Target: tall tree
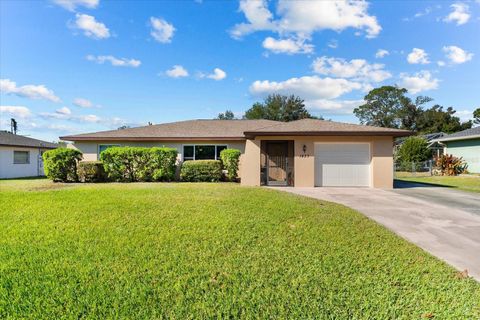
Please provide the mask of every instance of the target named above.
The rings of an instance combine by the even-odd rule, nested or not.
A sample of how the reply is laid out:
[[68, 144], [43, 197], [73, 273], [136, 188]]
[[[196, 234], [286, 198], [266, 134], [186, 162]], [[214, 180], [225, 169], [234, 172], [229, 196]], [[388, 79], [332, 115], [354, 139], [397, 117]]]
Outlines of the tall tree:
[[266, 119], [285, 122], [308, 118], [317, 118], [310, 114], [305, 107], [304, 100], [297, 96], [291, 95], [287, 96], [276, 94], [272, 94], [265, 99], [263, 103], [257, 102], [249, 109], [245, 112], [244, 119]]
[[452, 133], [460, 131], [471, 128], [473, 124], [472, 120], [465, 122], [461, 122], [459, 117], [453, 115], [457, 112], [452, 107], [448, 107], [445, 111], [443, 108], [444, 107], [437, 104], [430, 108], [423, 111], [417, 120], [418, 131], [422, 133], [433, 133], [437, 132]]
[[480, 124], [480, 107], [475, 110], [474, 110], [473, 114], [474, 120], [473, 122], [476, 124]]
[[227, 110], [223, 113], [219, 113], [216, 119], [223, 120], [231, 120], [235, 119], [235, 117], [234, 113], [230, 110]]
[[[408, 92], [406, 89], [393, 86], [381, 86], [383, 87], [372, 89], [364, 98], [365, 102], [366, 103], [354, 109], [354, 113], [359, 119], [362, 124], [384, 127], [394, 128], [398, 128], [402, 125], [401, 116], [402, 111], [408, 115], [408, 106], [411, 105], [411, 100], [404, 95]], [[412, 108], [410, 112], [412, 114], [416, 114], [417, 110]]]

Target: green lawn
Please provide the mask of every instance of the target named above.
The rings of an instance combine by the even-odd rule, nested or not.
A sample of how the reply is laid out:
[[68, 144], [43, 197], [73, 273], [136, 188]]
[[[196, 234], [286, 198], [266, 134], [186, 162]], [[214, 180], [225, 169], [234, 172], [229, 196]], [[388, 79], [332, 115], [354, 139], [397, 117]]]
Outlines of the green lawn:
[[456, 176], [415, 176], [399, 175], [398, 178], [400, 180], [416, 182], [431, 184], [440, 185], [455, 188], [466, 191], [480, 193], [480, 175]]
[[72, 185], [53, 184], [42, 180], [14, 181], [0, 181], [0, 318], [53, 319], [58, 318], [174, 318], [178, 319], [219, 318], [421, 319], [432, 316], [436, 319], [472, 319], [480, 317], [480, 284], [470, 278], [463, 278], [452, 268], [347, 207], [262, 188], [246, 188], [231, 184], [126, 184]]

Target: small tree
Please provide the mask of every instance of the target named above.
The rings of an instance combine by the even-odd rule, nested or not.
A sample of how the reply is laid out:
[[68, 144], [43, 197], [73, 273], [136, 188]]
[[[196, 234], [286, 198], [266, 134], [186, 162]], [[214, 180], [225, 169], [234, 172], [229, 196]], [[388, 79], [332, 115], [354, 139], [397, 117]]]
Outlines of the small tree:
[[431, 157], [432, 153], [428, 146], [428, 142], [423, 138], [416, 136], [408, 137], [401, 146], [398, 153], [399, 160], [403, 163], [408, 162], [408, 163], [415, 162], [420, 162], [428, 160]]
[[229, 181], [235, 181], [237, 178], [237, 174], [239, 166], [239, 159], [241, 154], [240, 150], [234, 149], [225, 149], [220, 152], [220, 156], [224, 169], [227, 170], [226, 176]]
[[75, 149], [61, 148], [45, 151], [43, 155], [44, 167], [45, 173], [47, 177], [55, 182], [74, 182], [78, 181], [77, 168], [77, 164], [82, 158], [82, 153]]
[[221, 120], [233, 120], [235, 119], [235, 115], [234, 114], [231, 110], [227, 110], [223, 113], [219, 113], [216, 119]]

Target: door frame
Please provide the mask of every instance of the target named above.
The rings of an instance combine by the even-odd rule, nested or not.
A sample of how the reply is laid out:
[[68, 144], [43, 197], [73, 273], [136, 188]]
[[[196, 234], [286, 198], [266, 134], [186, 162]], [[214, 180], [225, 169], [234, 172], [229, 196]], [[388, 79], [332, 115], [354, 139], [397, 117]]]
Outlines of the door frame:
[[[324, 187], [323, 186], [318, 186], [316, 183], [317, 173], [318, 167], [317, 169], [316, 148], [315, 146], [319, 144], [363, 144], [368, 145], [369, 158], [370, 160], [368, 167], [369, 173], [369, 183], [367, 187], [373, 187], [373, 171], [372, 167], [373, 163], [372, 146], [372, 142], [366, 141], [343, 141], [339, 142], [314, 142], [314, 187]], [[364, 186], [358, 186], [360, 188]]]
[[[288, 165], [288, 155], [289, 141], [287, 140], [267, 140], [266, 143], [265, 147], [266, 161], [266, 180], [265, 182], [267, 186], [288, 186], [288, 171], [287, 173]], [[284, 167], [285, 175], [285, 181], [270, 181], [269, 178], [270, 160], [270, 156], [268, 150], [268, 145], [271, 144], [284, 144], [285, 146], [285, 169]]]

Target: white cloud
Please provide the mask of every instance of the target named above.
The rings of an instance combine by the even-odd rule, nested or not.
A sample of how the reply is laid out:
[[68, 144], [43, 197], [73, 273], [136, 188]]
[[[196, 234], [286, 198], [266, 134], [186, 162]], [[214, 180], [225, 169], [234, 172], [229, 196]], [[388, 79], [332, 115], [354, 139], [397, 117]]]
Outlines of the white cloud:
[[401, 81], [400, 86], [406, 88], [410, 93], [414, 94], [418, 93], [422, 91], [437, 89], [438, 88], [439, 80], [435, 78], [433, 78], [430, 72], [423, 70], [413, 75], [409, 75], [405, 73], [400, 74]]
[[347, 28], [354, 28], [360, 30], [365, 30], [367, 38], [372, 38], [377, 36], [381, 30], [381, 26], [378, 23], [376, 17], [368, 14], [368, 3], [365, 1], [351, 1], [347, 0], [333, 1], [301, 1], [279, 0], [276, 11], [279, 17], [276, 20], [268, 8], [268, 3], [264, 0], [241, 0], [239, 10], [244, 13], [247, 22], [235, 25], [230, 32], [232, 37], [239, 38], [250, 33], [257, 31], [272, 31], [282, 35], [291, 33], [295, 34], [300, 38], [310, 38], [312, 33], [320, 30], [329, 29], [337, 31], [341, 31]]
[[323, 56], [315, 60], [312, 65], [314, 71], [319, 74], [343, 78], [352, 78], [356, 80], [379, 82], [386, 80], [392, 76], [388, 71], [384, 70], [384, 64], [369, 64], [365, 59], [353, 59], [349, 61], [339, 58], [329, 57]]
[[87, 115], [83, 116], [79, 116], [78, 119], [81, 121], [93, 123], [97, 123], [101, 121], [102, 119], [99, 117], [95, 115]]
[[446, 56], [452, 63], [457, 64], [461, 64], [466, 62], [472, 59], [474, 53], [470, 53], [457, 46], [446, 46], [442, 49], [446, 54]]
[[52, 0], [53, 2], [54, 3], [62, 7], [67, 10], [71, 11], [75, 11], [77, 7], [81, 6], [90, 9], [94, 9], [98, 6], [99, 2], [99, 0]]
[[4, 113], [9, 115], [13, 117], [24, 118], [28, 118], [32, 116], [32, 114], [30, 110], [26, 107], [22, 106], [0, 106], [0, 113]]
[[8, 79], [0, 79], [0, 92], [7, 94], [14, 94], [18, 96], [25, 97], [32, 99], [45, 99], [54, 102], [60, 102], [60, 98], [55, 95], [54, 92], [43, 85], [26, 85], [18, 87], [15, 82]]
[[119, 58], [110, 55], [106, 56], [98, 56], [88, 55], [86, 58], [87, 60], [97, 62], [95, 63], [103, 64], [106, 62], [110, 62], [112, 66], [127, 67], [133, 67], [135, 68], [140, 66], [141, 65], [141, 61], [135, 59]]
[[75, 28], [82, 30], [85, 36], [95, 39], [104, 39], [110, 37], [110, 32], [108, 28], [103, 23], [96, 21], [95, 17], [85, 14], [80, 14], [76, 14]]
[[468, 22], [470, 18], [469, 6], [467, 4], [461, 3], [455, 3], [450, 6], [452, 8], [452, 12], [446, 17], [444, 19], [445, 22], [456, 22], [457, 25], [462, 25]]
[[444, 61], [440, 60], [438, 62], [437, 60], [437, 65], [441, 67], [442, 67], [446, 65]]
[[214, 72], [210, 74], [199, 73], [198, 76], [201, 78], [207, 78], [212, 79], [217, 81], [225, 79], [227, 77], [227, 73], [221, 69], [220, 68], [216, 68], [212, 71]]
[[425, 51], [425, 50], [418, 48], [413, 48], [412, 52], [408, 54], [407, 59], [407, 61], [411, 64], [429, 64], [430, 62], [428, 58], [428, 54]]
[[306, 44], [305, 40], [289, 38], [285, 39], [275, 39], [271, 37], [266, 37], [262, 44], [264, 48], [271, 51], [276, 54], [280, 53], [293, 54], [299, 54], [312, 53], [314, 48], [313, 44]]
[[375, 55], [376, 58], [382, 58], [390, 54], [388, 50], [382, 49], [378, 49]]
[[64, 107], [57, 109], [55, 112], [62, 115], [71, 115], [72, 112], [71, 111], [68, 107]]
[[296, 94], [307, 100], [318, 99], [333, 99], [338, 97], [353, 90], [362, 89], [362, 84], [344, 79], [322, 78], [315, 76], [304, 76], [299, 78], [292, 78], [285, 81], [278, 82], [265, 80], [261, 81], [258, 80], [252, 83], [250, 87], [250, 91], [253, 95], [264, 96], [272, 93], [287, 94]]
[[150, 35], [157, 41], [161, 43], [170, 43], [173, 37], [175, 30], [176, 30], [174, 26], [165, 20], [161, 18], [150, 17], [150, 22], [152, 29]]
[[78, 107], [85, 108], [90, 108], [95, 107], [91, 101], [87, 99], [83, 98], [76, 98], [73, 100], [73, 104]]
[[313, 110], [322, 111], [322, 114], [351, 114], [352, 110], [365, 102], [362, 100], [335, 100], [319, 99], [314, 100], [310, 100], [304, 101], [309, 110]]
[[173, 67], [165, 72], [167, 76], [174, 78], [186, 77], [190, 75], [189, 74], [188, 72], [183, 66], [179, 65], [174, 65]]
[[338, 48], [338, 41], [339, 40], [333, 39], [326, 45], [330, 48], [334, 49]]

